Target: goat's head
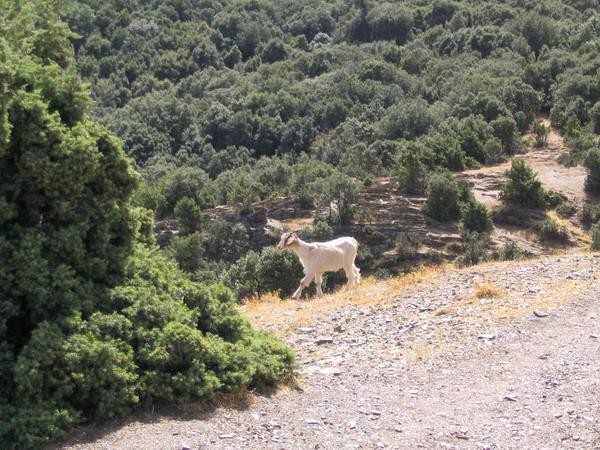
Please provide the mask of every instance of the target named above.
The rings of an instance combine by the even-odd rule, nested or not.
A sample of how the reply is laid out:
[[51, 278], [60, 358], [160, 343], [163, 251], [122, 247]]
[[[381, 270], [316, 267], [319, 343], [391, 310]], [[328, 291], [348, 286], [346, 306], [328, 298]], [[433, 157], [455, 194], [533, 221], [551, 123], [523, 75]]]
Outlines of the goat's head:
[[278, 249], [283, 250], [292, 247], [297, 243], [298, 237], [295, 233], [291, 232], [287, 232], [282, 235], [280, 240], [277, 246]]

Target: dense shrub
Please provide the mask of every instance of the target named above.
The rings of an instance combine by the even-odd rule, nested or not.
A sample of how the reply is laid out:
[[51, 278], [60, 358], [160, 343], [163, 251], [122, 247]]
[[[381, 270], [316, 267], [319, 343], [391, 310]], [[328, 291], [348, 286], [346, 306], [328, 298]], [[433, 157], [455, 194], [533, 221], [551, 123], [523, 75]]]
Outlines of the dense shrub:
[[173, 213], [178, 222], [178, 228], [181, 235], [186, 235], [199, 230], [203, 220], [203, 216], [199, 207], [194, 200], [188, 197], [184, 197], [176, 203]]
[[314, 183], [327, 178], [333, 173], [333, 168], [329, 165], [317, 160], [303, 160], [294, 167], [292, 178], [290, 184], [290, 190], [294, 198], [304, 207], [313, 207], [315, 204], [315, 198], [313, 189]]
[[[272, 336], [254, 331], [236, 310], [231, 292], [222, 286], [206, 286], [192, 282], [152, 246], [152, 220], [145, 210], [130, 206], [137, 180], [117, 138], [89, 118], [90, 97], [74, 69], [69, 30], [59, 21], [55, 3], [38, 0], [24, 3], [15, 2], [0, 10], [0, 59], [2, 63], [2, 94], [0, 98], [0, 212], [0, 392], [0, 448], [37, 448], [67, 431], [70, 426], [92, 420], [105, 420], [130, 413], [134, 408], [162, 402], [183, 402], [207, 398], [219, 391], [235, 391], [248, 386], [261, 387], [293, 375], [293, 355], [290, 349]], [[184, 196], [196, 200], [191, 173], [184, 172], [165, 194], [171, 210]]]
[[596, 148], [589, 151], [586, 158], [584, 163], [586, 168], [588, 169], [588, 174], [585, 181], [585, 187], [586, 191], [595, 195], [600, 195], [600, 149]]
[[600, 203], [585, 202], [582, 208], [581, 220], [584, 225], [589, 226], [596, 223], [600, 220]]
[[419, 194], [424, 193], [427, 185], [426, 180], [427, 171], [425, 167], [419, 159], [414, 153], [410, 152], [405, 154], [397, 168], [397, 177], [398, 185], [400, 190], [410, 194]]
[[507, 243], [494, 253], [494, 258], [501, 261], [509, 261], [521, 259], [524, 255], [523, 251], [519, 247], [514, 241], [510, 241], [512, 242]]
[[596, 134], [600, 134], [600, 101], [599, 101], [595, 103], [590, 112], [591, 119], [592, 125], [592, 131]]
[[[350, 177], [344, 174], [335, 171], [323, 184], [317, 184], [317, 195], [321, 194], [319, 204], [322, 206], [326, 205], [329, 209], [329, 220], [343, 225], [351, 223], [355, 213], [355, 204], [358, 192], [358, 187], [356, 182]], [[332, 205], [335, 205], [335, 215], [333, 212]]]
[[401, 44], [407, 41], [410, 35], [413, 24], [413, 15], [410, 9], [404, 7], [398, 4], [388, 3], [383, 3], [376, 6], [370, 10], [366, 18], [367, 24], [373, 40], [394, 40], [396, 43]]
[[237, 295], [239, 300], [256, 295], [261, 295], [272, 292], [277, 292], [281, 298], [289, 297], [297, 287], [302, 278], [303, 268], [296, 255], [289, 251], [282, 252], [272, 247], [267, 247], [260, 253], [250, 251], [231, 266], [224, 276], [224, 281]]
[[457, 219], [460, 213], [459, 202], [459, 189], [458, 184], [450, 172], [439, 172], [430, 176], [427, 188], [427, 197], [424, 208], [426, 214], [435, 219], [442, 221], [449, 221]]
[[590, 228], [590, 232], [592, 240], [591, 245], [591, 249], [596, 251], [600, 249], [600, 222], [595, 224]]
[[250, 245], [248, 232], [245, 226], [240, 223], [234, 223], [223, 220], [213, 220], [206, 227], [206, 238], [204, 242], [204, 248], [206, 256], [214, 260], [220, 260], [232, 262], [241, 257], [248, 249]]
[[489, 233], [492, 228], [492, 222], [487, 209], [483, 203], [479, 202], [473, 198], [471, 198], [463, 204], [461, 208], [461, 222], [463, 233], [469, 233], [473, 232], [484, 233]]
[[299, 235], [301, 239], [308, 241], [319, 241], [319, 242], [331, 240], [333, 236], [333, 229], [327, 222], [323, 220], [318, 220], [312, 229], [308, 228], [304, 228], [299, 231]]
[[560, 203], [556, 210], [557, 214], [561, 217], [563, 218], [567, 218], [571, 217], [577, 212], [578, 208], [577, 204], [569, 201], [565, 201], [565, 202]]
[[466, 265], [474, 265], [484, 261], [486, 258], [486, 249], [489, 244], [489, 235], [485, 233], [472, 232], [466, 235], [464, 239], [464, 247], [463, 254], [461, 258], [462, 263]]
[[551, 241], [561, 243], [569, 243], [571, 239], [571, 234], [568, 229], [563, 225], [558, 224], [556, 221], [550, 218], [544, 220], [537, 223], [535, 227], [540, 237], [544, 241]]
[[[175, 164], [169, 171], [203, 168], [213, 181], [222, 173], [243, 168], [244, 174], [226, 175], [212, 203], [238, 203], [242, 211], [250, 208], [250, 199], [289, 194], [311, 207], [310, 183], [296, 183], [288, 190], [287, 183], [268, 184], [269, 176], [260, 176], [267, 163], [256, 173], [252, 165], [262, 157], [286, 156], [291, 166], [304, 163], [303, 153], [330, 164], [346, 174], [361, 180], [388, 174], [397, 162], [380, 152], [379, 142], [395, 142], [402, 138], [427, 147], [435, 154], [420, 159], [428, 171], [438, 165], [455, 171], [481, 163], [495, 162], [522, 149], [519, 134], [525, 132], [540, 112], [549, 113], [555, 125], [593, 136], [600, 97], [596, 79], [595, 42], [599, 14], [592, 8], [574, 8], [565, 0], [551, 0], [552, 6], [515, 1], [500, 3], [484, 0], [476, 4], [452, 1], [362, 1], [331, 4], [320, 0], [290, 4], [253, 2], [250, 6], [241, 1], [205, 3], [183, 2], [175, 7], [157, 2], [127, 1], [111, 0], [68, 4], [65, 16], [81, 36], [76, 40], [78, 65], [92, 85], [97, 105], [94, 111], [124, 139], [126, 150], [144, 170], [149, 165]], [[157, 216], [170, 217], [180, 196], [165, 204], [164, 189], [170, 180], [146, 179], [141, 206], [161, 205]], [[198, 190], [210, 194], [209, 183]]]
[[502, 188], [502, 197], [505, 201], [527, 207], [536, 208], [545, 206], [545, 194], [541, 184], [533, 170], [522, 160], [513, 158], [511, 168], [506, 172], [507, 180]]
[[544, 147], [547, 143], [547, 138], [550, 131], [550, 128], [546, 126], [543, 122], [538, 120], [539, 121], [535, 121], [532, 127], [532, 131], [535, 139], [535, 147]]
[[203, 253], [204, 236], [199, 232], [196, 232], [182, 237], [178, 236], [172, 239], [169, 245], [169, 249], [168, 253], [174, 258], [181, 270], [191, 273], [199, 269], [203, 263], [204, 251]]

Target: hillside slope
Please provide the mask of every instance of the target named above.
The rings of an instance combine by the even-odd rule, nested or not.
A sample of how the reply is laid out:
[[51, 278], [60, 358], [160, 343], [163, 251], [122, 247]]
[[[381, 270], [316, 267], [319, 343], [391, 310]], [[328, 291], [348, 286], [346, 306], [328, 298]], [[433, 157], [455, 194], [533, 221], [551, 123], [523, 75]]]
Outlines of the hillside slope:
[[88, 430], [63, 448], [77, 449], [278, 448], [600, 448], [600, 325], [600, 305], [598, 301], [600, 254], [574, 253], [515, 263], [490, 263], [467, 269], [441, 268], [385, 281], [366, 280], [357, 292], [341, 292], [311, 301], [257, 302], [244, 305], [243, 312], [257, 325], [275, 331], [296, 348], [301, 366], [300, 386], [265, 397], [246, 396], [234, 407], [220, 407], [208, 412], [175, 411], [143, 417], [109, 428]]

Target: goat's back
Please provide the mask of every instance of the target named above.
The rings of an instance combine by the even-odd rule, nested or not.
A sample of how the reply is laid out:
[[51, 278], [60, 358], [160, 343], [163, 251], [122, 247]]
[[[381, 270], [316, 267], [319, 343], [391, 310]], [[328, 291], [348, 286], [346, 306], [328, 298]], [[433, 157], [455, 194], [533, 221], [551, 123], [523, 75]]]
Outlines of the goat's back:
[[357, 251], [358, 247], [358, 243], [356, 239], [352, 237], [346, 237], [341, 237], [334, 239], [330, 241], [322, 242], [315, 242], [316, 245], [323, 247], [331, 247], [340, 248], [346, 250], [346, 251], [351, 250]]

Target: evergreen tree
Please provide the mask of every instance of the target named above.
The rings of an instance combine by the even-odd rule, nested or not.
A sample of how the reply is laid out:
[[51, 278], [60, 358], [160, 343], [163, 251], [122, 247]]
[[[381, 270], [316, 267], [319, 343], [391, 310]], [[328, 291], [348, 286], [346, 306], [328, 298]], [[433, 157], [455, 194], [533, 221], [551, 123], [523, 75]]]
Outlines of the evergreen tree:
[[541, 183], [531, 168], [522, 160], [516, 158], [512, 160], [511, 168], [506, 173], [508, 179], [503, 186], [501, 194], [505, 201], [527, 207], [535, 208], [544, 206], [546, 202], [546, 197]]
[[157, 402], [184, 402], [208, 397], [219, 391], [232, 392], [246, 385], [261, 387], [292, 375], [293, 355], [285, 345], [266, 334], [254, 331], [235, 309], [233, 294], [222, 286], [206, 286], [193, 283], [152, 247], [152, 222], [145, 211], [131, 207], [130, 201], [137, 179], [117, 137], [89, 118], [90, 97], [75, 69], [69, 29], [59, 20], [61, 2], [39, 0], [24, 2], [14, 0], [0, 12], [0, 142], [0, 448], [36, 448], [80, 421], [111, 418], [128, 413], [137, 405], [151, 405]]

